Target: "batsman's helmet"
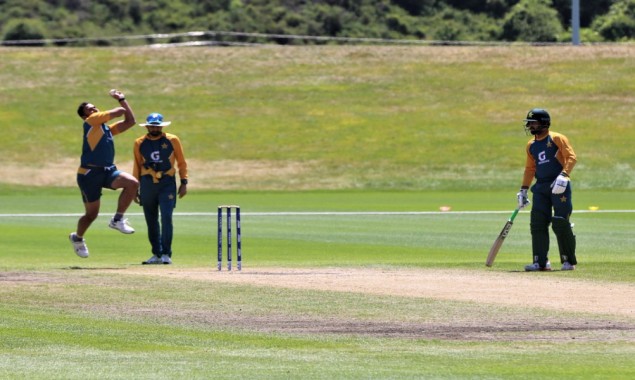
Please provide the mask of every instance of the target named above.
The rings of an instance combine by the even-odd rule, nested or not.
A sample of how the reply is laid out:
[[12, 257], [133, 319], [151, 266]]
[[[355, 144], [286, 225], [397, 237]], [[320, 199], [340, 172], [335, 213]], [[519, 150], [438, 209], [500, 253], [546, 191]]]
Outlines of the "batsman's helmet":
[[530, 121], [531, 122], [536, 121], [540, 123], [540, 127], [534, 131], [538, 132], [542, 130], [550, 127], [550, 121], [551, 121], [549, 113], [544, 109], [538, 108], [534, 108], [529, 111], [524, 121], [524, 126], [526, 131], [531, 132], [528, 125]]

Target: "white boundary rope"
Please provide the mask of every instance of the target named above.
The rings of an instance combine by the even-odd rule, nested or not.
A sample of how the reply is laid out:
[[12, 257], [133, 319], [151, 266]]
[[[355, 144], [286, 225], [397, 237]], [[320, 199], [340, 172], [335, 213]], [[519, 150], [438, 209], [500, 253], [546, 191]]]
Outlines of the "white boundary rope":
[[[510, 211], [305, 211], [296, 212], [290, 211], [270, 212], [241, 212], [242, 215], [253, 216], [357, 216], [371, 216], [375, 215], [380, 216], [397, 216], [420, 215], [458, 215], [481, 214], [509, 214]], [[0, 218], [33, 217], [79, 217], [83, 215], [82, 213], [7, 213], [5, 214], [0, 214]], [[589, 213], [635, 213], [635, 210], [580, 210], [574, 212], [574, 214]], [[206, 217], [211, 216], [217, 216], [217, 212], [175, 212], [173, 216], [191, 216], [195, 217], [200, 216]], [[143, 213], [125, 213], [129, 216], [143, 216]]]

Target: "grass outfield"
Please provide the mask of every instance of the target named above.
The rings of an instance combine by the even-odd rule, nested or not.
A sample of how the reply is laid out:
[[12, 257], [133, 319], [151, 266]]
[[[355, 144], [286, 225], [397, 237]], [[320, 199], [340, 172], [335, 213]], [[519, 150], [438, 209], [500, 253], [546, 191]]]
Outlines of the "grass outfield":
[[[157, 49], [153, 48], [0, 48], [0, 124], [4, 126], [0, 151], [0, 379], [141, 379], [250, 378], [284, 379], [465, 378], [630, 379], [635, 377], [635, 288], [633, 170], [635, 49], [631, 44], [576, 47], [404, 47], [351, 46]], [[87, 259], [76, 258], [67, 239], [83, 209], [74, 179], [81, 145], [76, 105], [87, 99], [103, 109], [117, 104], [105, 95], [112, 86], [124, 90], [139, 120], [157, 110], [173, 122], [168, 131], [181, 136], [190, 167], [191, 193], [177, 204], [174, 266], [140, 266], [151, 255], [139, 207], [133, 206], [128, 216], [138, 232], [126, 237], [107, 227], [118, 193], [105, 191], [102, 213], [86, 237], [92, 255]], [[484, 267], [485, 255], [514, 207], [524, 160], [525, 137], [521, 121], [530, 107], [547, 107], [553, 116], [553, 129], [569, 136], [579, 159], [572, 177], [579, 264], [575, 272], [524, 273], [521, 268], [529, 262], [528, 212], [521, 212], [492, 269]], [[240, 273], [216, 272], [216, 205], [240, 203], [243, 213], [244, 270]], [[132, 141], [144, 132], [140, 128], [117, 137], [117, 165], [130, 172]], [[552, 261], [558, 269], [555, 240], [552, 235]]]
[[[245, 190], [377, 189], [396, 190], [483, 190], [518, 187], [524, 162], [525, 134], [521, 123], [530, 108], [546, 107], [552, 115], [552, 129], [568, 136], [578, 155], [578, 165], [571, 175], [577, 189], [635, 189], [634, 150], [635, 132], [631, 121], [635, 119], [635, 45], [573, 46], [441, 47], [367, 46], [188, 48], [0, 48], [0, 103], [0, 125], [6, 125], [0, 144], [0, 183], [74, 187], [80, 149], [80, 122], [75, 110], [81, 101], [92, 101], [102, 110], [118, 105], [106, 93], [112, 87], [123, 89], [140, 122], [151, 112], [160, 112], [173, 123], [167, 130], [180, 136], [192, 171], [191, 188]], [[118, 164], [130, 171], [133, 141], [146, 131], [139, 127], [116, 137]]]
[[[456, 193], [404, 192], [192, 192], [177, 205], [174, 266], [140, 266], [150, 254], [142, 218], [133, 207], [129, 216], [138, 233], [126, 237], [106, 227], [117, 194], [109, 191], [104, 198], [104, 212], [86, 236], [92, 256], [83, 260], [74, 255], [66, 238], [82, 209], [76, 194], [53, 188], [45, 194], [6, 188], [0, 194], [2, 239], [1, 243], [0, 286], [0, 377], [5, 378], [386, 378], [583, 378], [629, 379], [635, 375], [635, 321], [632, 302], [614, 303], [615, 299], [634, 299], [635, 261], [632, 256], [634, 213], [619, 212], [631, 193], [576, 193], [580, 212], [586, 205], [597, 204], [601, 210], [574, 214], [578, 237], [580, 265], [576, 272], [526, 273], [518, 271], [529, 261], [528, 213], [521, 213], [492, 269], [484, 268], [485, 254], [514, 206], [513, 194], [480, 192]], [[215, 204], [240, 203], [243, 213], [244, 270], [241, 274], [215, 271]], [[393, 292], [379, 292], [363, 281], [411, 274], [416, 283], [398, 282]], [[607, 302], [607, 309], [575, 304], [599, 289], [595, 303]], [[452, 212], [438, 212], [439, 205], [452, 205]], [[448, 288], [456, 288], [455, 297], [442, 297]], [[425, 287], [413, 293], [401, 293], [411, 286]], [[490, 297], [478, 298], [475, 293], [490, 290]], [[387, 215], [367, 211], [402, 212]], [[414, 216], [406, 211], [429, 211]]]
[[[484, 253], [488, 250], [515, 205], [515, 194], [488, 192], [374, 192], [370, 191], [264, 192], [208, 192], [194, 191], [177, 203], [175, 251], [180, 265], [203, 266], [216, 259], [216, 206], [220, 204], [238, 204], [242, 206], [244, 247], [247, 262], [256, 266], [398, 265], [419, 267], [436, 266], [452, 266], [481, 269]], [[74, 230], [83, 207], [76, 191], [50, 189], [46, 193], [24, 191], [13, 187], [0, 190], [0, 208], [7, 216], [0, 219], [5, 232], [2, 244], [12, 244], [2, 249], [8, 253], [0, 265], [6, 269], [51, 268], [76, 265], [135, 264], [150, 256], [144, 232], [129, 236], [113, 236], [111, 229], [104, 228], [113, 212], [118, 192], [107, 191], [104, 196], [101, 215], [87, 235], [89, 247], [94, 253], [89, 260], [77, 261], [74, 256], [68, 257], [67, 234]], [[635, 216], [632, 212], [607, 212], [635, 209], [630, 192], [581, 192], [575, 192], [573, 221], [578, 238], [581, 261], [602, 263], [602, 267], [590, 264], [585, 273], [606, 280], [635, 280], [627, 263], [635, 242], [630, 233], [624, 231]], [[527, 261], [530, 244], [528, 229], [529, 212], [520, 213], [496, 265], [510, 270]], [[128, 216], [132, 224], [143, 232], [145, 227], [140, 208], [133, 203]], [[24, 232], [33, 230], [36, 225], [39, 239], [24, 239]], [[451, 206], [451, 212], [438, 212], [441, 206]], [[112, 259], [122, 254], [129, 259], [123, 261]], [[364, 214], [367, 212], [392, 212], [396, 214]], [[615, 263], [615, 273], [607, 267]], [[600, 210], [593, 212], [588, 209], [594, 206]], [[413, 216], [407, 212], [425, 212]], [[334, 212], [331, 216], [320, 212]], [[45, 214], [34, 217], [28, 214]], [[283, 212], [300, 213], [288, 215]], [[126, 252], [117, 252], [124, 247]]]

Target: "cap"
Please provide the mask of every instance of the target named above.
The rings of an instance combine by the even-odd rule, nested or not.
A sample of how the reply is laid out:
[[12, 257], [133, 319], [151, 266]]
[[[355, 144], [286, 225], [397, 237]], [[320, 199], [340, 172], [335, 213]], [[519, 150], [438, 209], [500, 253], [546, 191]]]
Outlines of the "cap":
[[152, 113], [146, 118], [146, 123], [140, 124], [140, 125], [145, 127], [150, 126], [155, 126], [164, 127], [168, 126], [172, 123], [169, 121], [164, 122], [163, 119], [163, 115], [159, 113]]

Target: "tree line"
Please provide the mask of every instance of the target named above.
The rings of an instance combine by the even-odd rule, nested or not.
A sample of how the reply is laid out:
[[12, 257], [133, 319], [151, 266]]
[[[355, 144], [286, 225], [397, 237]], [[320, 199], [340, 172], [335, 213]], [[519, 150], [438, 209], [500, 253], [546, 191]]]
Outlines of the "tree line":
[[[249, 33], [276, 35], [274, 42], [281, 44], [306, 44], [329, 43], [328, 40], [294, 39], [280, 37], [287, 35], [439, 41], [485, 41], [549, 43], [571, 41], [571, 0], [327, 0], [321, 1], [293, 0], [0, 0], [0, 31], [3, 43], [18, 40], [34, 41], [32, 45], [43, 45], [38, 40], [76, 39], [78, 44], [88, 44], [85, 39], [89, 39], [98, 44], [113, 44], [112, 40], [103, 37], [165, 33], [182, 33], [196, 30], [211, 31], [242, 32], [241, 36], [225, 35], [220, 38], [248, 43], [259, 39]], [[581, 42], [605, 42], [632, 41], [635, 37], [635, 0], [580, 0]], [[54, 44], [68, 44], [66, 40]]]

